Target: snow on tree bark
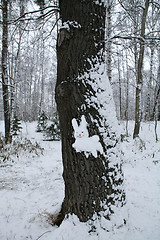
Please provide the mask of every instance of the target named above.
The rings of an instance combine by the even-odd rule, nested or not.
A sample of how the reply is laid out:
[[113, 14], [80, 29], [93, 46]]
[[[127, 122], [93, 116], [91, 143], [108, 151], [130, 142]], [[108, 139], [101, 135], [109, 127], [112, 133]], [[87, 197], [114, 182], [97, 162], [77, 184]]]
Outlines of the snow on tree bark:
[[2, 56], [1, 60], [2, 68], [2, 81], [3, 99], [4, 116], [5, 126], [5, 139], [7, 143], [10, 139], [10, 114], [9, 101], [8, 82], [7, 64], [8, 46], [8, 2], [4, 0], [2, 2], [2, 10], [3, 20], [2, 31], [3, 29], [2, 38]]
[[[106, 9], [103, 1], [83, 0], [75, 0], [74, 3], [69, 0], [60, 0], [60, 13], [62, 20], [62, 26], [60, 30], [57, 46], [57, 56], [58, 62], [56, 92], [56, 99], [59, 116], [62, 139], [62, 151], [64, 171], [63, 174], [65, 185], [65, 196], [60, 214], [57, 219], [56, 224], [60, 224], [66, 214], [76, 214], [81, 221], [85, 222], [97, 214], [99, 216], [104, 216], [109, 220], [112, 213], [114, 213], [116, 208], [124, 205], [125, 200], [125, 196], [123, 188], [123, 175], [121, 169], [121, 162], [117, 152], [117, 140], [116, 131], [118, 127], [117, 125], [114, 104], [109, 82], [106, 75], [104, 56], [105, 18]], [[78, 130], [82, 127], [81, 138], [80, 142], [76, 134], [76, 129]], [[90, 147], [83, 146], [87, 142], [93, 145], [94, 150]]]

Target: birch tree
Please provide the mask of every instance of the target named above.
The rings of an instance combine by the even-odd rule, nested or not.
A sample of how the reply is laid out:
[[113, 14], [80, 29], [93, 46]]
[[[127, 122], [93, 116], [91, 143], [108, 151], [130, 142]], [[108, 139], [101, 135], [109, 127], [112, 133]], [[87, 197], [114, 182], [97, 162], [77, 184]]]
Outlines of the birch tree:
[[2, 0], [2, 17], [3, 21], [2, 26], [2, 56], [1, 60], [2, 74], [2, 81], [3, 99], [3, 108], [4, 114], [5, 132], [5, 139], [7, 143], [10, 139], [10, 110], [9, 101], [9, 97], [8, 84], [9, 86], [8, 79], [8, 1]]

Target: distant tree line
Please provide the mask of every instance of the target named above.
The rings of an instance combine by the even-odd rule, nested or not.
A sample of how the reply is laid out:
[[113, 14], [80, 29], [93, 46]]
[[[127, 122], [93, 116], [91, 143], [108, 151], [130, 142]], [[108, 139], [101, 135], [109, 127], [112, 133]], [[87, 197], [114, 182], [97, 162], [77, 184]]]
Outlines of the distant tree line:
[[[10, 132], [10, 123], [15, 113], [22, 121], [32, 121], [37, 120], [41, 112], [45, 110], [48, 116], [52, 117], [52, 114], [56, 112], [55, 96], [56, 68], [56, 42], [58, 29], [59, 13], [58, 1], [46, 0], [35, 0], [34, 3], [30, 0], [2, 1], [1, 2], [1, 24], [2, 48], [1, 57], [1, 70], [0, 105], [1, 106], [0, 117], [5, 120], [6, 130], [7, 136]], [[113, 89], [117, 115], [119, 120], [126, 120], [126, 133], [129, 120], [135, 120], [134, 138], [139, 135], [140, 121], [160, 120], [160, 15], [160, 5], [158, 0], [145, 0], [141, 1], [135, 0], [107, 0], [106, 17], [106, 34], [105, 38], [106, 46], [106, 68], [107, 74]]]

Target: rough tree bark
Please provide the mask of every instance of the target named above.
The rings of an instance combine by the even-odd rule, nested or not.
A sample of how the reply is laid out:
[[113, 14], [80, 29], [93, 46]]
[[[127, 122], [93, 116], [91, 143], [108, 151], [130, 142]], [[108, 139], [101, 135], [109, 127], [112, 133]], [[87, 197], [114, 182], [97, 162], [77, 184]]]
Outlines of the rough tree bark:
[[[111, 214], [115, 211], [114, 208], [123, 206], [125, 201], [125, 196], [123, 188], [123, 178], [120, 160], [116, 155], [116, 150], [117, 140], [112, 121], [116, 117], [114, 108], [110, 109], [113, 100], [109, 90], [108, 95], [104, 89], [104, 85], [106, 81], [104, 54], [105, 20], [106, 9], [104, 5], [104, 1], [84, 0], [60, 0], [60, 15], [62, 19], [62, 26], [58, 37], [57, 48], [57, 55], [58, 65], [57, 70], [56, 99], [59, 116], [62, 139], [62, 151], [64, 171], [63, 174], [65, 185], [65, 197], [62, 206], [61, 212], [55, 222], [58, 226], [63, 220], [65, 215], [72, 214], [78, 215], [79, 220], [85, 222], [96, 214], [105, 216], [109, 221]], [[87, 122], [87, 129], [83, 129], [89, 133], [89, 137], [87, 138], [90, 142], [90, 146], [83, 144], [82, 149], [78, 150], [74, 145], [78, 139], [76, 135], [74, 126], [76, 121], [79, 129], [82, 123]], [[95, 152], [90, 149], [95, 138], [96, 143], [94, 144]], [[106, 84], [106, 88], [110, 89], [109, 80]]]
[[5, 130], [5, 140], [6, 142], [10, 141], [10, 112], [9, 101], [8, 82], [8, 77], [7, 68], [8, 64], [7, 60], [8, 52], [8, 1], [2, 0], [2, 15], [3, 19], [2, 30], [2, 57], [1, 61], [2, 71], [2, 81], [3, 99], [4, 114]]
[[143, 40], [145, 35], [145, 31], [146, 19], [148, 11], [149, 5], [149, 0], [146, 0], [145, 2], [145, 6], [143, 9], [143, 11], [141, 23], [141, 29], [140, 36], [142, 39], [142, 41], [140, 43], [140, 47], [138, 60], [137, 67], [137, 74], [136, 85], [137, 83], [136, 90], [136, 94], [135, 111], [135, 124], [134, 129], [133, 138], [135, 138], [139, 136], [140, 125], [141, 119], [141, 97], [142, 79], [142, 70], [143, 66], [144, 52], [144, 44]]
[[107, 41], [106, 48], [106, 54], [107, 52], [106, 60], [107, 66], [106, 64], [107, 70], [107, 75], [110, 82], [111, 84], [112, 78], [112, 65], [111, 67], [112, 59], [111, 57], [112, 53], [112, 44], [111, 40], [112, 28], [112, 15], [113, 1], [111, 0], [107, 0], [106, 3], [107, 4], [106, 11], [107, 9], [106, 14], [107, 12], [106, 16], [107, 16], [106, 26], [107, 24], [106, 29], [107, 29], [106, 32]]

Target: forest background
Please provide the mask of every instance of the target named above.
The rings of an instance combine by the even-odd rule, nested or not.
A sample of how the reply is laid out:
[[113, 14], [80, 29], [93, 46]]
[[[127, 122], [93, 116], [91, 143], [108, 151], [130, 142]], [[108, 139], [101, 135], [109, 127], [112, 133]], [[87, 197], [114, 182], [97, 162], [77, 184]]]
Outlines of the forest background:
[[[56, 114], [55, 93], [55, 87], [57, 74], [56, 69], [56, 41], [60, 23], [58, 7], [58, 2], [50, 0], [46, 1], [19, 0], [13, 1], [8, 1], [7, 23], [4, 20], [5, 13], [1, 10], [1, 39], [4, 40], [4, 29], [8, 29], [6, 42], [7, 46], [7, 58], [3, 57], [4, 53], [4, 42], [2, 41], [1, 49], [2, 55], [2, 65], [6, 66], [6, 79], [4, 85], [3, 78], [0, 88], [0, 119], [4, 119], [4, 116], [7, 112], [10, 123], [16, 114], [20, 120], [27, 121], [33, 121], [38, 120], [38, 117], [44, 110], [49, 119], [53, 119]], [[106, 70], [113, 90], [118, 120], [126, 120], [126, 135], [127, 133], [128, 120], [135, 120], [135, 123], [143, 121], [160, 120], [160, 21], [160, 5], [157, 0], [147, 1], [141, 1], [107, 0], [106, 39]], [[3, 97], [7, 97], [3, 106]], [[134, 132], [134, 137], [139, 134]], [[5, 103], [7, 105], [5, 110]]]

